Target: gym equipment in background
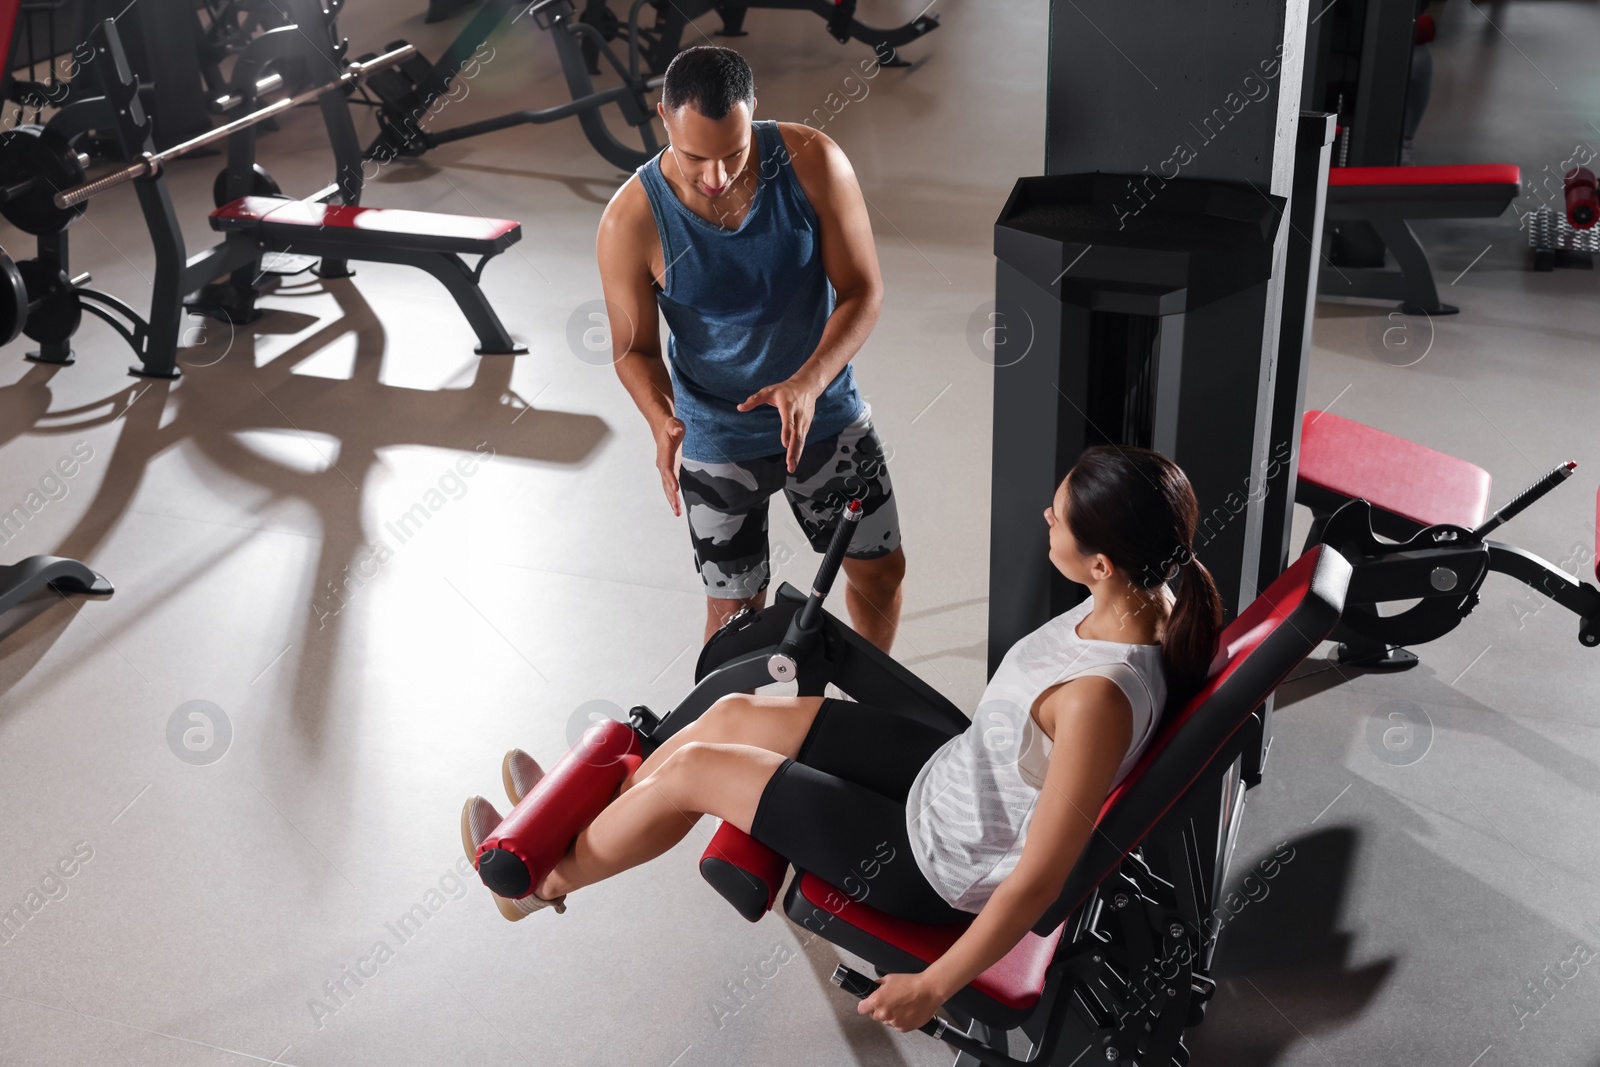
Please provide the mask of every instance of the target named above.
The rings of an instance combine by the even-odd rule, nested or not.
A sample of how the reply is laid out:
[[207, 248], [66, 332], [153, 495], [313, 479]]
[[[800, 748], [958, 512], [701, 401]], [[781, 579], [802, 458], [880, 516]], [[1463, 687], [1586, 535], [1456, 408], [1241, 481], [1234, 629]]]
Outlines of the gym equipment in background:
[[[1268, 371], [1259, 330], [1250, 320], [1264, 313], [1285, 200], [1240, 182], [1088, 172], [1019, 178], [995, 224], [995, 366], [988, 665], [991, 674], [1014, 642], [1083, 599], [1087, 592], [1049, 566], [1046, 525], [1017, 519], [1038, 514], [1078, 454], [1094, 444], [1134, 445], [1162, 452], [1187, 472], [1208, 523], [1215, 508], [1223, 517], [1204, 528], [1205, 558], [1228, 612], [1254, 597], [1259, 561], [1248, 543], [1244, 510], [1261, 506], [1259, 495], [1241, 495], [1258, 469], [1262, 420], [1270, 416], [1259, 396]], [[1279, 373], [1298, 375], [1298, 351]]]
[[[506, 332], [478, 285], [488, 260], [521, 238], [514, 221], [409, 211], [358, 208], [362, 182], [360, 152], [344, 89], [378, 67], [406, 59], [411, 47], [346, 66], [328, 20], [314, 0], [286, 0], [301, 21], [262, 33], [240, 52], [232, 72], [242, 117], [164, 152], [154, 152], [147, 120], [110, 19], [91, 34], [106, 95], [76, 101], [56, 113], [44, 127], [0, 134], [0, 212], [21, 228], [38, 236], [39, 256], [18, 264], [4, 306], [21, 309], [22, 330], [42, 343], [29, 359], [59, 365], [73, 362], [68, 340], [85, 309], [103, 319], [125, 339], [141, 361], [132, 373], [163, 378], [177, 377], [176, 352], [184, 307], [235, 323], [253, 321], [263, 258], [289, 249], [319, 259], [322, 277], [346, 277], [349, 258], [401, 263], [427, 270], [446, 286], [478, 336], [480, 354], [525, 352]], [[88, 289], [69, 275], [67, 229], [90, 197], [124, 182], [133, 182], [157, 258], [149, 321], [111, 295]], [[335, 158], [335, 181], [302, 201], [258, 195], [277, 187], [255, 164], [255, 132], [261, 122], [313, 98], [319, 105]], [[189, 258], [161, 170], [164, 161], [226, 138], [230, 160], [213, 193], [225, 203], [212, 216], [212, 227], [228, 234], [221, 243]], [[87, 181], [73, 143], [90, 131], [113, 132], [129, 164], [108, 177]], [[292, 95], [264, 107], [256, 107], [262, 87], [282, 87]], [[344, 72], [331, 82], [313, 84], [330, 65]], [[464, 265], [462, 254], [481, 255], [475, 270]]]
[[[1578, 641], [1586, 647], [1600, 646], [1600, 590], [1526, 550], [1488, 539], [1487, 535], [1567, 479], [1577, 465], [1567, 461], [1491, 515], [1486, 516], [1491, 484], [1489, 473], [1471, 463], [1353, 421], [1323, 411], [1307, 411], [1303, 428], [1296, 501], [1312, 508], [1313, 522], [1306, 545], [1324, 543], [1345, 555], [1354, 566], [1345, 609], [1336, 633], [1339, 662], [1377, 670], [1403, 670], [1415, 665], [1418, 657], [1403, 647], [1433, 640], [1453, 630], [1479, 604], [1479, 588], [1491, 570], [1514, 578], [1579, 616]], [[1380, 615], [1378, 606], [1412, 600], [1418, 601], [1393, 615]], [[1600, 582], [1600, 538], [1597, 534], [1595, 573]]]
[[1329, 258], [1335, 269], [1320, 272], [1320, 292], [1324, 295], [1398, 300], [1400, 312], [1410, 315], [1442, 315], [1458, 313], [1459, 307], [1441, 302], [1427, 255], [1409, 222], [1416, 219], [1494, 218], [1500, 216], [1521, 191], [1520, 168], [1511, 164], [1443, 166], [1334, 167], [1329, 174], [1326, 216], [1333, 230], [1345, 223], [1358, 223], [1377, 235], [1399, 268], [1393, 270], [1371, 269]]
[[104, 577], [77, 560], [49, 555], [35, 555], [12, 565], [0, 566], [0, 615], [9, 610], [37, 591], [48, 586], [63, 594], [71, 593], [108, 596], [114, 592], [114, 586]]
[[[1340, 554], [1317, 544], [1244, 609], [1220, 637], [1223, 662], [1192, 701], [1166, 710], [1156, 736], [1137, 766], [1104, 802], [1094, 833], [1057, 899], [1010, 953], [942, 1006], [959, 1024], [924, 1027], [964, 1055], [956, 1061], [1005, 1067], [1076, 1062], [1089, 1052], [1097, 1065], [1186, 1065], [1183, 1030], [1200, 1022], [1212, 993], [1216, 920], [1249, 784], [1239, 767], [1261, 744], [1261, 705], [1336, 625], [1352, 568]], [[969, 718], [927, 684], [821, 608], [849, 540], [851, 512], [843, 514], [808, 598], [784, 582], [771, 608], [737, 613], [702, 649], [694, 689], [664, 717], [635, 706], [626, 722], [596, 723], [481, 844], [477, 869], [486, 886], [503, 896], [518, 898], [532, 891], [645, 755], [694, 720], [718, 697], [793, 678], [802, 694], [821, 695], [827, 682], [859, 700], [879, 703], [951, 730], [966, 730]], [[869, 962], [879, 973], [920, 971], [958, 939], [967, 924], [932, 926], [896, 919], [797, 867], [782, 902], [788, 919]], [[790, 861], [725, 822], [714, 834], [700, 861], [701, 874], [748, 921], [759, 921], [777, 902]], [[1007, 1055], [1010, 1030], [1020, 1030], [1033, 1047], [1026, 1062]], [[871, 989], [857, 983], [845, 988], [859, 996]]]
[[1587, 167], [1577, 166], [1565, 174], [1563, 184], [1564, 210], [1558, 212], [1545, 204], [1528, 216], [1528, 241], [1533, 254], [1533, 269], [1542, 272], [1552, 271], [1556, 267], [1592, 269], [1594, 255], [1600, 251], [1600, 230], [1594, 226], [1600, 211], [1596, 174]]
[[[1419, 22], [1417, 0], [1358, 0], [1332, 7], [1308, 27], [1306, 74], [1302, 91], [1303, 107], [1337, 114], [1339, 126], [1329, 178], [1324, 253], [1333, 269], [1319, 272], [1320, 295], [1398, 300], [1403, 314], [1451, 315], [1460, 309], [1441, 302], [1426, 253], [1409, 224], [1412, 219], [1496, 218], [1520, 194], [1520, 168], [1509, 164], [1416, 167], [1399, 165], [1414, 47], [1433, 39], [1433, 19]], [[1399, 269], [1385, 271], [1386, 252]]]
[[[937, 16], [925, 13], [904, 26], [883, 31], [855, 20], [855, 0], [763, 0], [742, 4], [716, 4], [708, 0], [632, 0], [627, 18], [619, 19], [604, 0], [587, 0], [580, 16], [573, 0], [487, 0], [435, 64], [417, 57], [370, 81], [368, 88], [381, 130], [365, 151], [365, 158], [387, 161], [398, 156], [419, 156], [438, 145], [524, 124], [543, 124], [576, 115], [587, 139], [605, 161], [630, 172], [653, 157], [661, 147], [654, 128], [655, 108], [646, 96], [661, 85], [666, 67], [682, 47], [683, 31], [695, 19], [715, 9], [725, 21], [720, 35], [739, 37], [745, 12], [750, 7], [814, 10], [829, 20], [829, 30], [841, 43], [855, 38], [875, 47], [881, 65], [905, 65], [894, 50], [939, 26]], [[538, 28], [550, 31], [572, 100], [552, 107], [513, 111], [498, 117], [439, 130], [423, 130], [422, 124], [493, 32], [512, 14], [514, 21], [528, 15]], [[619, 139], [608, 124], [602, 108], [615, 104], [638, 147]], [[590, 76], [600, 74], [599, 58], [603, 56], [620, 84], [597, 90]], [[626, 62], [609, 44], [620, 37], [625, 40]], [[655, 21], [647, 27], [639, 19], [648, 5]]]

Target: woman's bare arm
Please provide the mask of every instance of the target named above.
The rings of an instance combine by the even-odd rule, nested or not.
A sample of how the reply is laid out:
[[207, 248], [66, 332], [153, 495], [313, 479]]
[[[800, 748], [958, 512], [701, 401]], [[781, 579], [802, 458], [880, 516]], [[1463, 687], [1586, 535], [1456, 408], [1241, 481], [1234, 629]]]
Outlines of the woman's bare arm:
[[1120, 687], [1108, 678], [1089, 675], [1064, 684], [1040, 706], [1040, 719], [1053, 727], [1054, 740], [1045, 780], [1017, 866], [998, 888], [963, 935], [921, 974], [942, 1003], [1006, 955], [1055, 900], [1089, 839], [1113, 779], [1131, 743], [1132, 708]]

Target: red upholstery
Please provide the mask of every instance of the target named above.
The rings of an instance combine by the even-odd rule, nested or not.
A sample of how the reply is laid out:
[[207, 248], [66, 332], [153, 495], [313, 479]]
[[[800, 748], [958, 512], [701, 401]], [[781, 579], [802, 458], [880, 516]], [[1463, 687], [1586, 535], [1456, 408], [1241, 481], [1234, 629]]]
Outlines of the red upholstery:
[[[812, 904], [871, 935], [929, 963], [939, 958], [966, 930], [968, 923], [929, 926], [897, 918], [855, 901], [813, 874], [807, 873], [800, 879], [800, 893]], [[1044, 987], [1047, 968], [1064, 930], [1060, 925], [1047, 938], [1028, 932], [1006, 956], [979, 975], [970, 986], [1006, 1007], [1026, 1011], [1038, 1001]]]
[[477, 853], [480, 858], [489, 850], [502, 849], [519, 858], [528, 868], [532, 887], [536, 887], [560, 860], [576, 836], [608, 805], [622, 781], [641, 764], [639, 737], [627, 723], [609, 719], [590, 726], [575, 745], [534, 786], [480, 845]]
[[269, 222], [274, 225], [304, 227], [314, 229], [335, 228], [417, 235], [464, 241], [492, 241], [518, 229], [520, 224], [511, 220], [386, 208], [353, 207], [287, 199], [247, 196], [223, 206], [212, 213], [213, 220], [224, 222]]
[[[708, 865], [726, 864], [747, 876], [737, 880], [738, 901], [729, 898], [748, 920], [757, 921], [771, 909], [784, 880], [789, 864], [787, 859], [729, 823], [723, 822], [704, 850], [700, 864], [702, 875], [712, 880]], [[757, 886], [765, 893], [764, 905], [757, 907]], [[723, 887], [713, 880], [721, 892]]]
[[[1320, 552], [1313, 550], [1305, 553], [1282, 575], [1245, 608], [1219, 635], [1218, 665], [1214, 667], [1205, 687], [1179, 710], [1167, 709], [1154, 738], [1137, 764], [1112, 791], [1102, 806], [1100, 818], [1104, 818], [1122, 796], [1142, 777], [1168, 739], [1188, 722], [1247, 656], [1279, 625], [1290, 616], [1306, 595]], [[1190, 783], [1184, 783], [1184, 788], [1172, 793], [1174, 803]]]
[[20, 9], [20, 4], [14, 0], [3, 0], [0, 4], [0, 90], [9, 83], [13, 38]]
[[1365, 499], [1373, 506], [1423, 525], [1447, 523], [1471, 529], [1481, 523], [1487, 513], [1491, 483], [1490, 474], [1476, 465], [1340, 416], [1313, 410], [1304, 414], [1298, 476], [1301, 481], [1347, 499]]
[[[1167, 744], [1168, 740], [1197, 714], [1257, 647], [1292, 615], [1307, 596], [1325, 553], [1332, 551], [1320, 546], [1309, 550], [1255, 600], [1225, 629], [1219, 640], [1219, 662], [1202, 691], [1177, 712], [1168, 711], [1156, 737], [1132, 772], [1108, 797], [1099, 815], [1102, 822], [1132, 785], [1141, 778]], [[928, 964], [940, 957], [967, 929], [968, 922], [931, 926], [896, 918], [855, 900], [807, 871], [791, 891], [810, 904], [856, 929]], [[1063, 935], [1065, 924], [1059, 924], [1045, 937], [1031, 931], [1003, 958], [971, 983], [971, 988], [1008, 1009], [1030, 1011], [1041, 997], [1048, 967]], [[1180, 800], [1194, 781], [1175, 782], [1157, 822]], [[745, 836], [724, 824], [716, 838]], [[1225, 745], [1233, 729], [1218, 740], [1218, 746]], [[1272, 679], [1267, 692], [1283, 678]], [[1227, 708], [1216, 708], [1217, 714], [1228, 714]], [[1293, 664], [1282, 667], [1285, 675]]]
[[1510, 164], [1475, 164], [1443, 166], [1344, 167], [1330, 168], [1328, 178], [1330, 187], [1426, 185], [1507, 185], [1520, 187], [1520, 167]]

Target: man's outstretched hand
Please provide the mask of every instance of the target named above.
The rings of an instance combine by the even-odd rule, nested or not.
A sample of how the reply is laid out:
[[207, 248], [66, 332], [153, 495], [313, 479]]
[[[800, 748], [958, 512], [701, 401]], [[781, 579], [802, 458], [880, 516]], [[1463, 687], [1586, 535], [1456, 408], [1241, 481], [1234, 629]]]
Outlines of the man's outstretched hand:
[[661, 477], [664, 491], [675, 516], [680, 515], [678, 471], [685, 428], [683, 421], [675, 417], [669, 417], [660, 424], [656, 431], [657, 460], [656, 464]]
[[771, 404], [779, 410], [781, 424], [781, 442], [786, 453], [787, 470], [791, 474], [795, 471], [813, 420], [815, 403], [820, 391], [793, 379], [762, 388], [737, 407], [738, 411], [749, 411], [763, 404]]

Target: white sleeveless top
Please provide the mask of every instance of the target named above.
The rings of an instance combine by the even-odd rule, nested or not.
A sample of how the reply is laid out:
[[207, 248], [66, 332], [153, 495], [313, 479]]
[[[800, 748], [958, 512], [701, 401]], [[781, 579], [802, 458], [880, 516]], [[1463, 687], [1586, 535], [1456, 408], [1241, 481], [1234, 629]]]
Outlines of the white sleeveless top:
[[1045, 777], [1052, 743], [1029, 713], [1040, 693], [1059, 682], [1086, 675], [1101, 675], [1114, 681], [1127, 696], [1133, 715], [1131, 744], [1113, 780], [1113, 788], [1135, 766], [1153, 736], [1167, 694], [1159, 645], [1137, 645], [1085, 639], [1075, 632], [1092, 608], [1092, 596], [1021, 639], [1009, 650], [984, 692], [971, 726], [937, 750], [922, 767], [907, 798], [907, 828], [915, 862], [936, 891], [955, 908], [976, 914], [1017, 863]]

